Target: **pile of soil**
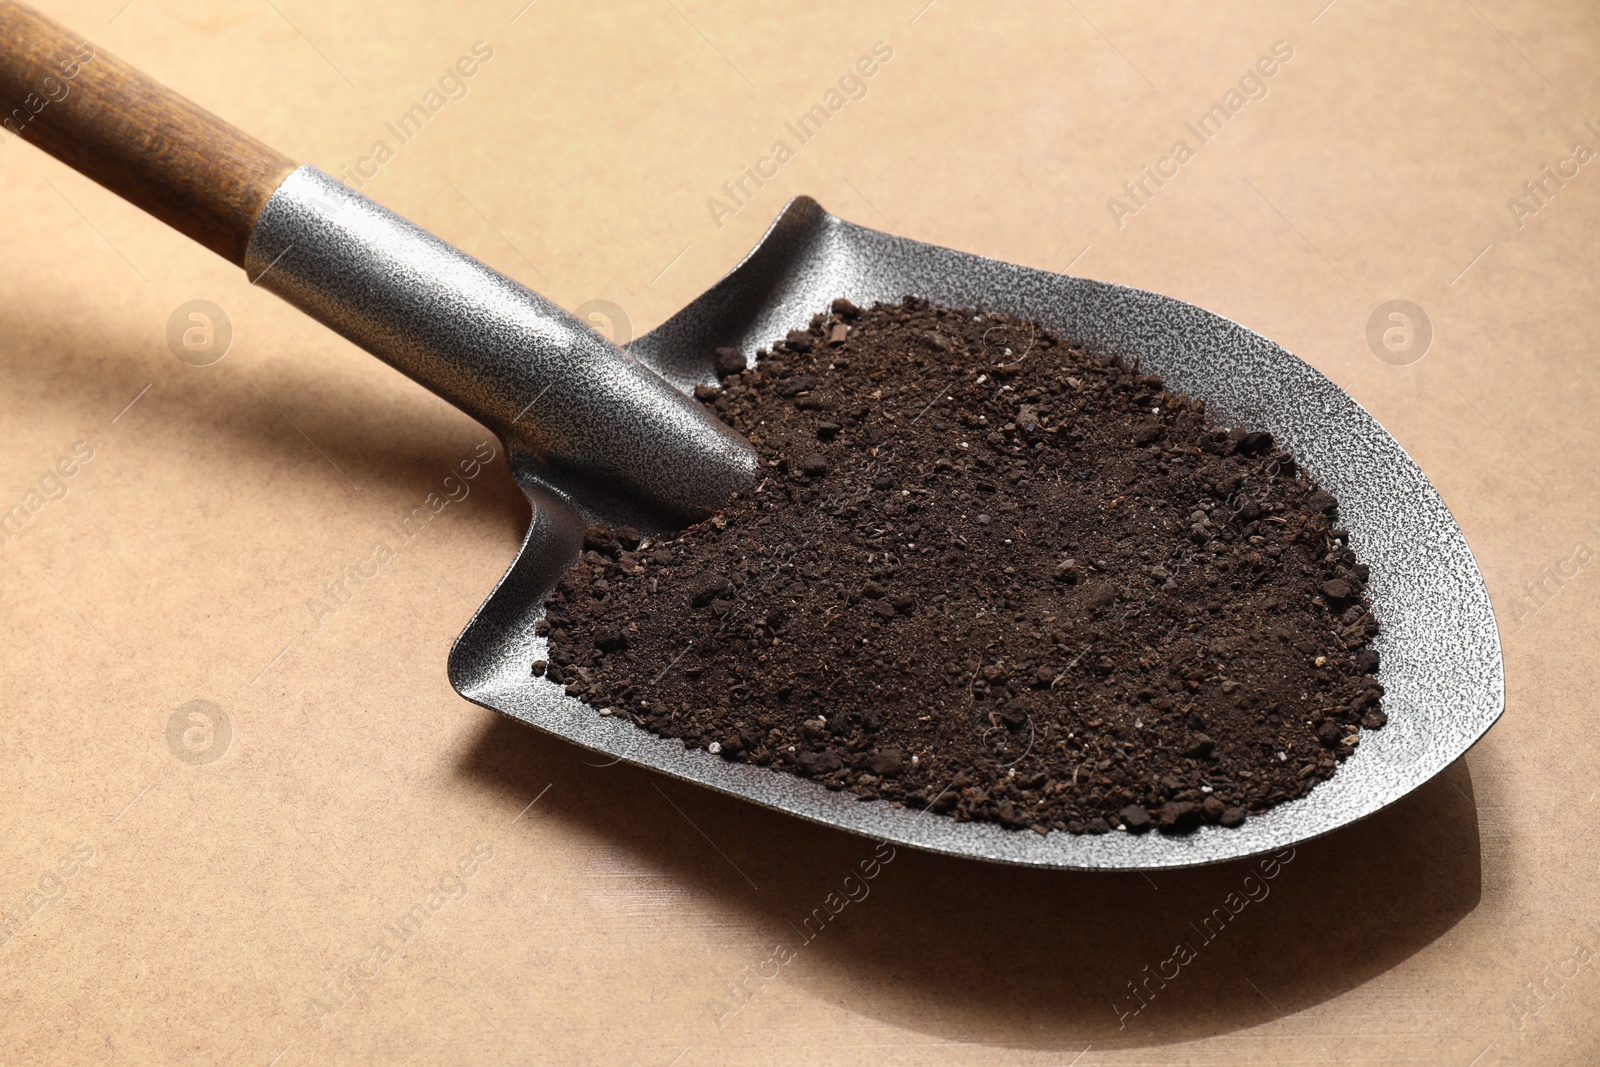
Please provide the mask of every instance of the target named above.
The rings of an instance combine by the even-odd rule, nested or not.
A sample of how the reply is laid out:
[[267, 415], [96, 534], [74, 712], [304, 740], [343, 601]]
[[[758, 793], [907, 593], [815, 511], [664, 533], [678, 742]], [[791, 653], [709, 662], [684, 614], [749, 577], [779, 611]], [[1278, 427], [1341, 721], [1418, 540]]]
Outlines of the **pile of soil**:
[[739, 351], [719, 350], [720, 387], [701, 386], [696, 396], [755, 445], [764, 464], [759, 486], [683, 533], [644, 540], [631, 529], [591, 528], [582, 557], [547, 600], [550, 656], [532, 667], [597, 709], [714, 754], [812, 778], [835, 790], [1039, 832], [1186, 831], [1206, 820], [1230, 827], [1329, 778], [1368, 730], [1385, 723], [1364, 583], [1368, 575], [1335, 525], [1335, 503], [1267, 433], [1224, 428], [1207, 419], [1203, 405], [1131, 365], [1075, 350], [1036, 323], [906, 300], [861, 311], [844, 299], [746, 366]]

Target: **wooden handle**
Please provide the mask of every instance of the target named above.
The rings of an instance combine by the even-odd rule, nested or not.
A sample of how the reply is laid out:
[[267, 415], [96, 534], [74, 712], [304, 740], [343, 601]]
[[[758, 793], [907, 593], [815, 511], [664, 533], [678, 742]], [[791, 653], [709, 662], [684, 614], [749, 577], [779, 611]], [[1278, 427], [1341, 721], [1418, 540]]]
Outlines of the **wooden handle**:
[[237, 265], [243, 265], [245, 249], [257, 217], [268, 198], [295, 167], [294, 162], [23, 4], [0, 0], [0, 126], [7, 135], [18, 135]]

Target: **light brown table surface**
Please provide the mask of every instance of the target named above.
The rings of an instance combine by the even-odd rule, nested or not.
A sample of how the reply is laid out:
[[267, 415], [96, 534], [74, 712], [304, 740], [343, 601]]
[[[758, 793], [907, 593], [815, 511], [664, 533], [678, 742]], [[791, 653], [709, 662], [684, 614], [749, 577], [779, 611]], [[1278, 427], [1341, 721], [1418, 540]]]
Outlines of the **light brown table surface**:
[[[53, 0], [53, 16], [289, 154], [332, 171], [353, 163], [478, 40], [494, 57], [362, 190], [567, 307], [609, 300], [614, 327], [641, 334], [730, 269], [792, 194], [808, 193], [847, 219], [992, 257], [1146, 287], [1214, 309], [1282, 343], [1353, 393], [1419, 461], [1465, 528], [1500, 613], [1509, 691], [1504, 718], [1470, 754], [1418, 793], [1366, 822], [1303, 847], [1256, 902], [1122, 1028], [1112, 1005], [1244, 877], [1245, 864], [1144, 877], [1034, 873], [898, 852], [862, 899], [780, 967], [768, 962], [871, 844], [584, 755], [457, 698], [443, 673], [448, 645], [514, 554], [528, 510], [498, 461], [407, 542], [391, 530], [488, 436], [480, 427], [120, 200], [17, 140], [0, 146], [0, 510], [23, 501], [78, 441], [94, 454], [0, 551], [0, 908], [0, 1062], [733, 1064], [1578, 1064], [1600, 1055], [1594, 684], [1600, 589], [1594, 329], [1600, 161], [1519, 220], [1507, 201], [1583, 143], [1600, 150], [1596, 19], [1587, 4], [1472, 0], [1160, 4], [957, 2], [713, 4], [700, 0], [315, 3], [304, 0]], [[719, 226], [706, 205], [880, 40], [894, 57], [772, 180]], [[224, 360], [203, 368], [180, 362], [164, 340], [169, 314], [195, 297], [225, 308], [236, 335]], [[1435, 336], [1421, 361], [1391, 366], [1368, 350], [1368, 315], [1395, 297], [1425, 308]], [[1185, 130], [1281, 40], [1294, 57], [1203, 147]], [[1107, 202], [1181, 138], [1195, 155], [1118, 228]], [[232, 740], [208, 763], [203, 732], [169, 735], [173, 713], [195, 699], [223, 709]], [[314, 605], [382, 540], [395, 556], [328, 613]], [[392, 928], [416, 904], [414, 937]]]

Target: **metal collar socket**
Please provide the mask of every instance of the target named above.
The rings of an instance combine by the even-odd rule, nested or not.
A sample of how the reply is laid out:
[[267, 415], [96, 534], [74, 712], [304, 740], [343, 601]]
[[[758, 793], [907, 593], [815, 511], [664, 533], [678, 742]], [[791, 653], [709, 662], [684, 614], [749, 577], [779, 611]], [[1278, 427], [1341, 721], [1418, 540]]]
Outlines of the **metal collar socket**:
[[493, 429], [511, 451], [522, 451], [547, 468], [561, 487], [622, 498], [646, 510], [687, 517], [714, 509], [752, 480], [756, 460], [749, 444], [651, 371], [562, 309], [313, 167], [301, 166], [274, 192], [257, 220], [244, 258], [247, 276]]

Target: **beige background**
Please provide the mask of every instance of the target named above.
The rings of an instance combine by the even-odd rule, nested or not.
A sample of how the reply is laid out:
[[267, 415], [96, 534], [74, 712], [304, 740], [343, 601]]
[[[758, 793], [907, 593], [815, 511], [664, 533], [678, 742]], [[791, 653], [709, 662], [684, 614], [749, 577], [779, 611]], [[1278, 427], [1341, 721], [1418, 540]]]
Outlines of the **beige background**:
[[[433, 490], [486, 437], [482, 428], [246, 282], [237, 271], [19, 141], [0, 145], [0, 510], [21, 501], [79, 440], [95, 455], [0, 553], [0, 909], [0, 1062], [503, 1063], [1546, 1064], [1591, 1062], [1600, 1049], [1600, 950], [1593, 662], [1600, 598], [1594, 347], [1600, 164], [1591, 164], [1519, 229], [1506, 201], [1600, 126], [1599, 29], [1587, 4], [1502, 0], [1166, 4], [922, 2], [734, 5], [678, 0], [338, 4], [291, 0], [51, 0], [50, 14], [290, 154], [333, 171], [356, 160], [477, 39], [495, 58], [363, 190], [566, 306], [613, 301], [612, 327], [643, 333], [731, 268], [791, 194], [807, 193], [852, 220], [989, 256], [1156, 289], [1237, 319], [1310, 360], [1376, 414], [1429, 473], [1469, 536], [1501, 614], [1508, 685], [1506, 716], [1464, 760], [1389, 812], [1299, 850], [1272, 888], [1120, 1031], [1111, 1004], [1243, 878], [1244, 865], [1142, 878], [1027, 873], [900, 852], [834, 926], [773, 975], [772, 948], [872, 850], [863, 842], [585, 756], [458, 699], [443, 676], [448, 645], [515, 552], [527, 509], [498, 462], [327, 617], [307, 607]], [[705, 204], [880, 39], [895, 57], [754, 199], [718, 228]], [[1279, 40], [1294, 58], [1120, 230], [1106, 205]], [[163, 339], [169, 314], [194, 297], [219, 303], [236, 330], [231, 352], [208, 368], [180, 363]], [[1393, 297], [1421, 304], [1436, 334], [1420, 362], [1393, 367], [1368, 350], [1368, 315]], [[220, 706], [233, 731], [221, 758], [194, 764], [204, 731], [169, 742], [169, 720], [192, 699]], [[421, 903], [422, 931], [403, 945], [386, 927]]]

